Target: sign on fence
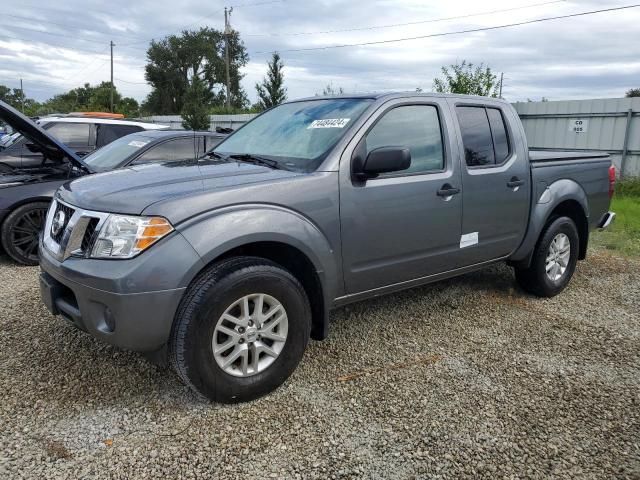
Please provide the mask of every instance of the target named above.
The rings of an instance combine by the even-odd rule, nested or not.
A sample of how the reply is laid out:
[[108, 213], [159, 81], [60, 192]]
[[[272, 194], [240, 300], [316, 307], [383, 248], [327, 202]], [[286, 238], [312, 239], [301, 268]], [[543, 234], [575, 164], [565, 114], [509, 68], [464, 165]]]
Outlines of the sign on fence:
[[581, 119], [578, 118], [574, 119], [569, 119], [569, 131], [576, 133], [587, 133], [588, 129], [588, 119]]

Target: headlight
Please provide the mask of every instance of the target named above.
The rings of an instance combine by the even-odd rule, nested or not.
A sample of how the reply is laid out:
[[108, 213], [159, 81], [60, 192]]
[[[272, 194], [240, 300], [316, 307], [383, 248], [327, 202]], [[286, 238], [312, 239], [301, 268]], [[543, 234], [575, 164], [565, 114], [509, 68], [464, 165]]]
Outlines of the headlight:
[[131, 258], [143, 251], [171, 232], [173, 228], [167, 220], [161, 217], [144, 217], [117, 215], [113, 214], [108, 217], [102, 227], [92, 249], [91, 258]]

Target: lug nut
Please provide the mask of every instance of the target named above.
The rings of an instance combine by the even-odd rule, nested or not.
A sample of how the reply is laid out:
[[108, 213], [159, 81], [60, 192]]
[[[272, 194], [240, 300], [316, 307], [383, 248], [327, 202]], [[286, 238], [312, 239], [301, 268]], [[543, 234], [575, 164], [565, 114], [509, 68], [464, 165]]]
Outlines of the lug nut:
[[249, 320], [248, 323], [249, 326], [253, 326], [253, 321], [251, 320]]
[[242, 337], [240, 340], [239, 338], [239, 343], [242, 344], [244, 343], [244, 339]]
[[239, 327], [238, 331], [240, 332], [238, 333], [242, 333], [241, 334], [245, 332], [245, 328], [243, 327]]

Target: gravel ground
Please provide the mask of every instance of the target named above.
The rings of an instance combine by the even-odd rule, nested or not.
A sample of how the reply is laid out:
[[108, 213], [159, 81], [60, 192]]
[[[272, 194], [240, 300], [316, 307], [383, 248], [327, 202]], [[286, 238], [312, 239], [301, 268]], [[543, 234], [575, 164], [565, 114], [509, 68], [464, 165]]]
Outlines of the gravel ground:
[[201, 402], [171, 372], [154, 367], [138, 355], [103, 345], [49, 314], [39, 302], [36, 268], [17, 267], [0, 258], [0, 390], [0, 478], [462, 478], [541, 477], [566, 478], [640, 478], [640, 262], [597, 251], [581, 264], [569, 289], [554, 299], [540, 301], [515, 288], [510, 269], [500, 266], [441, 283], [350, 306], [333, 313], [330, 339], [311, 344], [299, 368], [283, 387], [261, 400], [231, 407]]

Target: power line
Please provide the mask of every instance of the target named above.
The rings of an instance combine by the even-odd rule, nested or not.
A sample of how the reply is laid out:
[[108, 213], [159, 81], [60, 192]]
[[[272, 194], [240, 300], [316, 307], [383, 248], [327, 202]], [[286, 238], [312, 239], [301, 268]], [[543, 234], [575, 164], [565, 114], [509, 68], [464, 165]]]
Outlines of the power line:
[[[53, 48], [56, 48], [83, 53], [98, 54], [102, 53], [98, 50], [91, 50], [67, 47], [59, 44], [53, 44], [49, 42], [39, 41], [35, 41], [38, 43], [42, 43]], [[24, 42], [34, 42], [34, 39], [27, 39], [19, 37], [1, 34], [0, 33], [0, 38], [6, 38], [14, 40], [18, 40]], [[101, 44], [105, 44], [102, 41]]]
[[16, 29], [38, 33], [43, 34], [73, 39], [77, 41], [79, 40], [81, 41], [99, 44], [102, 45], [104, 44], [104, 41], [93, 40], [89, 39], [80, 39], [76, 36], [68, 35], [63, 34], [54, 32], [50, 32], [42, 30], [27, 28], [28, 27], [10, 26], [2, 25], [3, 27], [11, 29]]
[[[231, 5], [229, 8], [242, 8], [250, 6], [257, 6], [276, 3], [280, 3], [286, 0], [267, 0], [265, 1], [260, 1], [249, 3], [243, 3]], [[204, 20], [213, 17], [217, 15], [225, 9], [221, 8], [210, 14], [204, 16], [195, 21], [183, 26], [178, 29], [180, 31], [184, 30], [194, 25], [198, 24]], [[120, 46], [125, 47], [129, 47], [129, 46], [147, 42], [151, 42], [156, 37], [152, 38], [120, 45]], [[158, 37], [164, 37], [172, 33], [166, 33], [168, 34], [161, 35]]]
[[[333, 49], [360, 46], [365, 46], [400, 42], [421, 39], [454, 35], [460, 34], [494, 30], [537, 23], [554, 20], [564, 19], [601, 13], [629, 9], [639, 7], [640, 4], [623, 6], [577, 13], [559, 16], [549, 17], [490, 27], [482, 27], [451, 32], [447, 32], [410, 37], [348, 44], [330, 45], [326, 46], [291, 49], [284, 49], [276, 50], [280, 53], [287, 52], [296, 52]], [[256, 51], [255, 54], [273, 53], [276, 51]]]
[[276, 37], [283, 36], [294, 36], [313, 35], [359, 31], [379, 29], [407, 26], [422, 24], [448, 21], [492, 14], [509, 12], [541, 6], [559, 3], [564, 3], [568, 0], [554, 0], [540, 3], [530, 4], [522, 6], [508, 8], [455, 16], [400, 23], [359, 27], [344, 29], [304, 32], [291, 32], [279, 33], [275, 32], [271, 33], [243, 34], [244, 37], [251, 36], [255, 37], [268, 36]]
[[118, 78], [114, 78], [116, 81], [125, 83], [129, 84], [138, 85], [148, 85], [148, 82], [134, 82]]
[[[115, 37], [121, 37], [133, 39], [140, 38], [140, 37], [123, 34], [107, 32], [103, 30], [96, 30], [95, 28], [86, 26], [82, 26], [75, 24], [67, 24], [56, 22], [49, 20], [44, 20], [34, 17], [32, 17], [3, 13], [2, 18], [8, 17], [13, 18], [25, 20], [32, 22], [38, 22], [38, 24], [47, 24], [59, 26], [68, 29], [70, 28], [80, 30], [93, 32], [105, 35], [109, 35]], [[15, 28], [11, 25], [6, 25], [7, 28]]]

